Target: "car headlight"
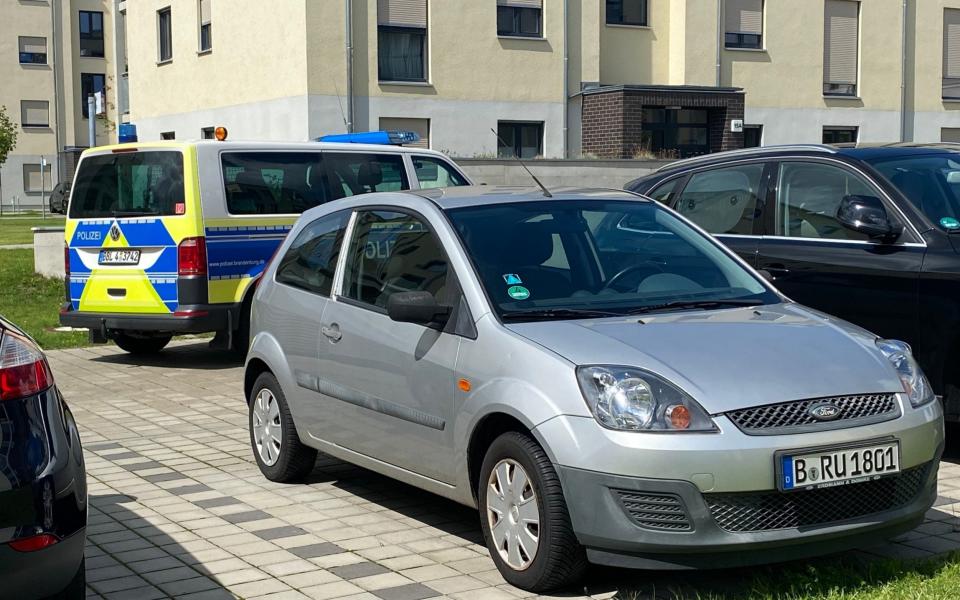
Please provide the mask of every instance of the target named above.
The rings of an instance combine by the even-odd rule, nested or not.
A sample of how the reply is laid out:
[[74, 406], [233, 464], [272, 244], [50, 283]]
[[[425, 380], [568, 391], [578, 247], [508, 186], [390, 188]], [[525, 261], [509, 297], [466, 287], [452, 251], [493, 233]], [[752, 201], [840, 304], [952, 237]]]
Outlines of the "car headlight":
[[618, 366], [589, 366], [577, 368], [577, 377], [586, 402], [597, 421], [603, 426], [611, 429], [631, 431], [700, 432], [717, 430], [716, 426], [706, 412], [692, 398], [672, 384], [660, 377], [642, 369]]
[[891, 362], [895, 368], [912, 406], [916, 408], [931, 402], [935, 397], [931, 386], [912, 354], [910, 346], [904, 342], [896, 340], [877, 339], [876, 344], [879, 349]]

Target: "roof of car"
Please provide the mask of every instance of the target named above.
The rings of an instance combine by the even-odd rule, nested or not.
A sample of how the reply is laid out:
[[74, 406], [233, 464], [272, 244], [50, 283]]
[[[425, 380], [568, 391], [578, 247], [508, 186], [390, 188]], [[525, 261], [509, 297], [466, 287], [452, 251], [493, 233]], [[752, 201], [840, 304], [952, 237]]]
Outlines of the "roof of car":
[[548, 188], [552, 197], [545, 196], [543, 190], [536, 186], [499, 186], [473, 185], [430, 189], [412, 190], [408, 192], [431, 200], [444, 210], [471, 206], [522, 202], [595, 199], [600, 200], [621, 200], [646, 201], [646, 199], [634, 193], [616, 189], [567, 187]]
[[297, 150], [346, 150], [358, 152], [364, 151], [374, 153], [412, 153], [436, 155], [444, 156], [439, 152], [418, 147], [378, 144], [363, 144], [309, 141], [266, 141], [231, 139], [224, 141], [205, 139], [193, 140], [167, 140], [145, 141], [94, 147], [83, 152], [85, 154], [92, 153], [111, 152], [116, 150], [133, 149], [165, 148], [182, 149], [189, 147], [215, 146], [219, 148], [230, 149]]

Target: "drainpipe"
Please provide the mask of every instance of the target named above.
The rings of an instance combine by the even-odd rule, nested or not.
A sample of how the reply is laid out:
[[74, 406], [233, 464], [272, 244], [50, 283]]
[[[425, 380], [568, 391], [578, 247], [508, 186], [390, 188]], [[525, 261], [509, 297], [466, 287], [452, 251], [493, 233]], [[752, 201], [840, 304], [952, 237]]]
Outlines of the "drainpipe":
[[563, 121], [563, 158], [569, 158], [569, 125], [568, 113], [569, 95], [568, 88], [569, 66], [568, 35], [568, 0], [564, 0], [563, 7], [563, 91], [562, 95], [563, 103], [562, 107]]
[[54, 0], [50, 2], [51, 12], [51, 30], [50, 51], [51, 68], [54, 86], [54, 96], [53, 100], [55, 125], [54, 130], [55, 134], [57, 175], [58, 180], [64, 176], [61, 131], [61, 110], [60, 101], [61, 97], [60, 80], [60, 69], [59, 52], [61, 41], [61, 37], [59, 33], [59, 6], [60, 0]]
[[908, 7], [908, 0], [902, 0], [902, 24], [901, 63], [901, 107], [900, 142], [907, 142], [907, 89], [906, 85], [907, 67], [907, 45], [908, 37], [907, 33]]
[[347, 106], [347, 121], [346, 125], [347, 133], [353, 133], [354, 129], [354, 106], [353, 83], [353, 55], [352, 14], [352, 0], [345, 0], [346, 18], [346, 72], [347, 80], [346, 84]]
[[721, 87], [722, 79], [721, 72], [722, 54], [724, 35], [724, 31], [723, 10], [724, 0], [717, 0], [717, 37], [716, 60], [716, 87]]

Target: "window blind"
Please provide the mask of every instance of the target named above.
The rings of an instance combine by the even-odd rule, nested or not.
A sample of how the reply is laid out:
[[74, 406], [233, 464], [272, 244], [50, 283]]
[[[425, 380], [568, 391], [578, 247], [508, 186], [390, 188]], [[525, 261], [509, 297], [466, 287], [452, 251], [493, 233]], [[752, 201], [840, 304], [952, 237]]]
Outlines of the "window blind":
[[955, 98], [960, 97], [960, 9], [944, 9], [943, 58], [943, 82], [942, 96], [946, 98]]
[[497, 0], [497, 6], [507, 6], [521, 8], [531, 8], [542, 9], [542, 0]]
[[47, 50], [46, 38], [42, 37], [37, 37], [21, 36], [19, 39], [19, 52], [24, 53], [38, 53], [45, 54]]
[[211, 9], [210, 5], [212, 0], [199, 0], [200, 12], [200, 24], [206, 24], [211, 22]]
[[858, 44], [858, 24], [859, 2], [851, 0], [826, 0], [825, 6], [824, 43], [824, 83], [857, 84]]
[[762, 35], [763, 13], [763, 0], [726, 0], [725, 29], [726, 33], [741, 33]]
[[427, 28], [427, 11], [426, 0], [378, 0], [377, 7], [378, 25], [405, 27]]
[[21, 100], [21, 124], [24, 126], [49, 126], [49, 101], [27, 100]]
[[41, 164], [23, 164], [23, 176], [24, 190], [27, 192], [39, 192], [44, 189], [51, 191], [51, 165], [48, 164], [43, 170], [41, 175]]

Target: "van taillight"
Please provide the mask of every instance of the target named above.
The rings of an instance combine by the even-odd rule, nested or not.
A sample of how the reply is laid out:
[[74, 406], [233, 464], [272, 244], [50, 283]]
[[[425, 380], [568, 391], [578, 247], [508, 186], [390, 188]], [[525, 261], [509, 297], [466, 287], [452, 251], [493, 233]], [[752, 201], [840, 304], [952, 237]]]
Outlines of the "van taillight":
[[7, 331], [0, 335], [0, 402], [34, 395], [47, 389], [53, 384], [53, 377], [48, 364], [42, 352], [35, 344], [25, 337]]
[[71, 270], [70, 267], [70, 249], [67, 245], [64, 248], [64, 263], [65, 275], [69, 280]]
[[207, 257], [204, 237], [193, 237], [183, 239], [178, 246], [178, 274], [181, 276], [203, 276], [207, 275]]

